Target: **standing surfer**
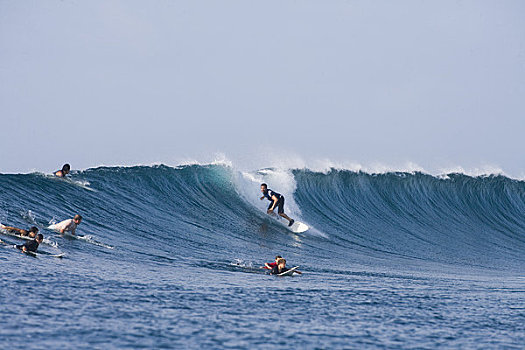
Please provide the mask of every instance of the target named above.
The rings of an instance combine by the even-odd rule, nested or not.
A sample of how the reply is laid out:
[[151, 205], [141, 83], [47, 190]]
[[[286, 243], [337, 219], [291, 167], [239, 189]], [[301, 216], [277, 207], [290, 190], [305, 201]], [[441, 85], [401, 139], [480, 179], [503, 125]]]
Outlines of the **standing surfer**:
[[289, 221], [288, 226], [292, 226], [295, 221], [289, 217], [284, 213], [284, 203], [285, 199], [284, 196], [268, 188], [266, 183], [261, 184], [261, 191], [264, 195], [259, 199], [264, 200], [262, 199], [266, 198], [271, 202], [268, 208], [267, 213], [272, 215], [274, 210], [277, 205], [278, 208], [278, 214], [282, 217]]

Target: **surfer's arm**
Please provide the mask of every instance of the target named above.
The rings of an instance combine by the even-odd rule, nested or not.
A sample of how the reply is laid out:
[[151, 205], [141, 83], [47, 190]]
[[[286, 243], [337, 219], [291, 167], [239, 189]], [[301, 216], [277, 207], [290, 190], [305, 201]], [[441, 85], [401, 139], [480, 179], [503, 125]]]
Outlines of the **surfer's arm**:
[[1, 228], [6, 230], [9, 231], [13, 231], [21, 235], [22, 234], [24, 230], [14, 227], [7, 226], [3, 225], [1, 225]]
[[274, 195], [272, 197], [273, 203], [270, 209], [269, 210], [269, 211], [273, 211], [278, 202], [278, 198]]

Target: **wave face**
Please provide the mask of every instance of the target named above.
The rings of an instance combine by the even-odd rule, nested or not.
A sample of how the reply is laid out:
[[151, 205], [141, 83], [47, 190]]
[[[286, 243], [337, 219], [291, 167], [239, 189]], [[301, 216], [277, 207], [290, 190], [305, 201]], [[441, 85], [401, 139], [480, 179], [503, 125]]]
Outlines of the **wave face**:
[[[523, 307], [523, 276], [525, 260], [525, 182], [498, 176], [472, 177], [460, 174], [437, 177], [420, 173], [395, 173], [375, 174], [338, 170], [321, 173], [308, 170], [263, 169], [247, 173], [224, 165], [192, 165], [176, 167], [161, 166], [103, 167], [73, 173], [69, 180], [41, 174], [0, 175], [0, 222], [20, 227], [38, 225], [48, 241], [67, 255], [65, 259], [41, 258], [30, 260], [9, 247], [0, 246], [0, 299], [10, 301], [0, 313], [2, 332], [1, 348], [18, 349], [26, 346], [18, 340], [41, 326], [34, 339], [41, 347], [96, 347], [103, 343], [106, 349], [166, 347], [185, 348], [276, 348], [360, 348], [364, 344], [370, 348], [443, 347], [450, 348], [522, 345]], [[297, 235], [264, 212], [269, 202], [259, 200], [261, 181], [285, 196], [285, 212], [312, 227], [306, 233]], [[278, 254], [285, 256], [291, 265], [300, 265], [303, 276], [283, 279], [266, 276], [260, 266]], [[77, 230], [87, 241], [67, 239], [45, 228], [52, 222], [69, 218], [78, 212], [85, 218]], [[37, 292], [38, 298], [26, 298]], [[10, 237], [0, 237], [13, 244]]]
[[369, 256], [384, 257], [402, 257], [427, 261], [503, 268], [522, 265], [525, 257], [523, 253], [525, 233], [525, 184], [502, 176], [472, 177], [454, 173], [441, 178], [423, 174], [391, 173], [374, 175], [344, 171], [332, 171], [326, 174], [300, 170], [293, 172], [297, 182], [296, 198], [305, 216], [319, 229], [330, 234], [334, 244], [342, 249], [360, 251]]
[[[0, 221], [22, 225], [29, 224], [34, 221], [44, 227], [52, 220], [62, 220], [78, 212], [84, 215], [83, 230], [117, 246], [122, 245], [136, 251], [145, 246], [158, 245], [159, 250], [146, 253], [158, 256], [178, 257], [181, 250], [185, 256], [199, 256], [211, 260], [227, 256], [267, 255], [261, 245], [281, 245], [290, 249], [291, 253], [318, 259], [337, 259], [337, 265], [349, 268], [351, 263], [370, 265], [415, 265], [441, 263], [452, 266], [475, 266], [500, 269], [519, 268], [524, 264], [525, 230], [525, 183], [502, 176], [472, 177], [460, 174], [437, 177], [420, 173], [397, 173], [375, 174], [338, 170], [322, 173], [305, 170], [286, 171], [266, 169], [250, 173], [237, 172], [229, 166], [215, 165], [193, 165], [174, 168], [160, 165], [152, 167], [103, 167], [76, 173], [70, 181], [39, 174], [17, 175], [1, 175], [2, 203]], [[310, 225], [312, 229], [303, 236], [294, 235], [264, 213], [268, 202], [259, 200], [259, 185], [263, 181], [286, 197], [285, 209], [293, 217]]]

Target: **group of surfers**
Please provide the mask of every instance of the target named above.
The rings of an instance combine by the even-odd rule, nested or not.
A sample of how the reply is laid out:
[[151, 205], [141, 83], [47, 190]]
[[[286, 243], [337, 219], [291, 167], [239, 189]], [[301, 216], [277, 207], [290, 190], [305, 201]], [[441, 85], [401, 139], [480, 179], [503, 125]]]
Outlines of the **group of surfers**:
[[[1, 224], [0, 223], [0, 228], [14, 234], [24, 237], [33, 238], [33, 240], [29, 240], [25, 243], [21, 245], [16, 245], [16, 247], [26, 253], [36, 253], [39, 245], [43, 242], [44, 237], [39, 231], [37, 227], [33, 226], [27, 230]], [[82, 221], [82, 216], [78, 214], [71, 219], [67, 219], [49, 227], [61, 233], [69, 232], [75, 236], [76, 228]], [[58, 177], [64, 177], [70, 173], [70, 164], [65, 164], [61, 170], [54, 172], [54, 175]]]
[[[36, 226], [33, 226], [28, 230], [18, 228], [1, 224], [0, 223], [0, 228], [9, 232], [17, 235], [22, 237], [33, 238], [33, 240], [29, 240], [25, 243], [21, 245], [16, 245], [16, 247], [24, 252], [36, 253], [39, 245], [43, 242], [44, 236], [41, 234]], [[49, 227], [63, 234], [66, 232], [70, 232], [73, 235], [75, 235], [76, 227], [80, 224], [82, 220], [82, 216], [77, 214], [71, 219], [67, 219]]]
[[[39, 232], [38, 228], [34, 226], [27, 230], [0, 224], [0, 228], [24, 237], [34, 238], [21, 245], [16, 245], [16, 247], [25, 253], [29, 252], [36, 253], [39, 245], [43, 242], [44, 236]], [[270, 202], [267, 213], [271, 215], [276, 207], [280, 216], [288, 220], [288, 226], [292, 226], [295, 221], [284, 213], [284, 196], [268, 188], [267, 184], [264, 183], [259, 186], [263, 195], [260, 199], [268, 199]], [[62, 234], [69, 232], [74, 236], [77, 226], [82, 222], [82, 216], [78, 214], [71, 219], [65, 220], [51, 226], [52, 229]], [[271, 263], [265, 263], [264, 268], [271, 270], [269, 274], [280, 274], [289, 270], [286, 266], [286, 260], [280, 256], [276, 256], [275, 261]], [[69, 164], [65, 164], [60, 171], [58, 170], [53, 174], [58, 177], [64, 177], [69, 174], [71, 169]], [[301, 274], [301, 272], [295, 270], [296, 273]]]

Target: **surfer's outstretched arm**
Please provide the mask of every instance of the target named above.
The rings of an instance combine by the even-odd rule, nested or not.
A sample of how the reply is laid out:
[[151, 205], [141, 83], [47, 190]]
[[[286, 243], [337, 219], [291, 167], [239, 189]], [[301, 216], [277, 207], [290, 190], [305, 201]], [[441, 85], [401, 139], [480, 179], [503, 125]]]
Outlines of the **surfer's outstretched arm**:
[[21, 235], [27, 232], [28, 231], [19, 228], [8, 226], [7, 226], [0, 224], [0, 228], [5, 229], [5, 230], [15, 232]]

